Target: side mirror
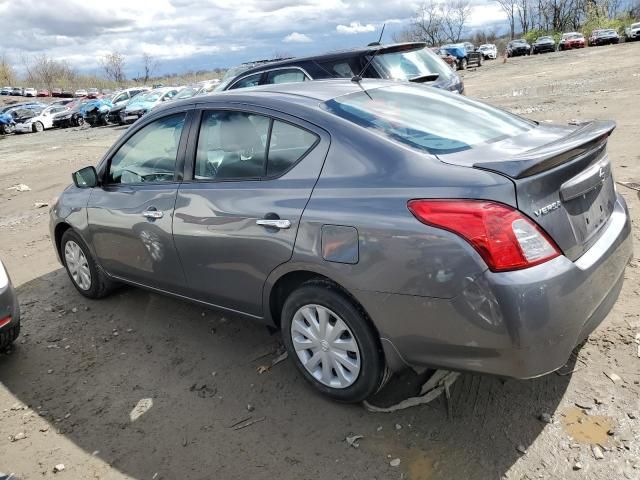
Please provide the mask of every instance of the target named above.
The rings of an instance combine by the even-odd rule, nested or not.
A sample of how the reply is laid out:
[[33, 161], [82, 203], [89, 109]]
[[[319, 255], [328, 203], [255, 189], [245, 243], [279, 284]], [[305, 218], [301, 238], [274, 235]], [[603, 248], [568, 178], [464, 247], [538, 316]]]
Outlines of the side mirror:
[[92, 188], [98, 186], [98, 177], [96, 169], [92, 166], [88, 166], [81, 169], [73, 173], [72, 176], [75, 186], [79, 188]]

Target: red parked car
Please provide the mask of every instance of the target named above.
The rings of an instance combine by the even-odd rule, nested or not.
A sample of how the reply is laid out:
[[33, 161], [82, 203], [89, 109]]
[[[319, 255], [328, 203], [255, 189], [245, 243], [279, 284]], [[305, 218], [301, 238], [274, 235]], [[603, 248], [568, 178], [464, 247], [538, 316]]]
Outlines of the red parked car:
[[578, 48], [584, 48], [586, 45], [585, 37], [581, 33], [575, 32], [568, 33], [563, 34], [558, 46], [558, 50], [566, 50]]
[[37, 97], [49, 97], [50, 95], [50, 94], [49, 90], [45, 89], [39, 89], [37, 92]]

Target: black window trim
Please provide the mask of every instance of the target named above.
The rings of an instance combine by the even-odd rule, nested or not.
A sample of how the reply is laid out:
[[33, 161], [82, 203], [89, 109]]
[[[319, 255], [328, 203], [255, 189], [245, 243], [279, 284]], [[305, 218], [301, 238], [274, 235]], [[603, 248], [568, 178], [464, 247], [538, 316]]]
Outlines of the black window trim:
[[[192, 129], [194, 136], [189, 138], [189, 143], [185, 157], [185, 169], [182, 184], [204, 184], [229, 183], [246, 181], [257, 182], [275, 180], [287, 174], [308, 156], [318, 145], [322, 141], [322, 136], [317, 132], [293, 122], [262, 111], [252, 110], [248, 104], [245, 108], [232, 106], [199, 105], [197, 115], [194, 115]], [[256, 115], [260, 115], [269, 119], [269, 125], [264, 166], [264, 175], [261, 177], [248, 177], [217, 179], [195, 179], [195, 171], [198, 147], [198, 143], [202, 126], [202, 120], [206, 111], [227, 111], [251, 114]], [[276, 175], [267, 176], [269, 148], [270, 148], [273, 125], [275, 121], [286, 123], [314, 135], [316, 139], [312, 145], [293, 163], [284, 171]]]
[[[193, 105], [190, 105], [185, 108], [163, 112], [163, 115], [153, 116], [149, 115], [138, 127], [128, 132], [110, 149], [102, 162], [98, 166], [100, 183], [99, 187], [105, 189], [129, 189], [129, 187], [172, 185], [178, 184], [182, 182], [184, 172], [185, 156], [187, 148], [187, 143], [192, 127], [194, 114]], [[155, 122], [177, 114], [184, 114], [185, 118], [177, 150], [173, 181], [161, 182], [139, 182], [122, 184], [118, 183], [108, 182], [110, 166], [113, 158], [123, 146], [134, 136], [149, 125]]]

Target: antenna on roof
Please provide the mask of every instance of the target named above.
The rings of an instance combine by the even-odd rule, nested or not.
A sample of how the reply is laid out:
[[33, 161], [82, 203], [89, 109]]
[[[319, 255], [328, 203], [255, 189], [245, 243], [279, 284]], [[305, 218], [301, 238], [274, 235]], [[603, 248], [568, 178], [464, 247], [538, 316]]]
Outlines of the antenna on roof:
[[386, 23], [384, 23], [378, 40], [379, 41], [370, 43], [366, 46], [380, 46], [381, 44], [382, 39], [385, 27], [386, 27]]
[[[362, 76], [366, 71], [370, 65], [377, 54], [379, 53], [380, 49], [376, 49], [372, 54], [366, 65], [364, 67], [359, 74], [352, 77], [351, 81], [355, 82], [359, 82], [362, 80]], [[382, 30], [378, 42], [374, 42], [369, 44], [368, 46], [380, 46], [382, 38], [386, 24], [383, 24]]]

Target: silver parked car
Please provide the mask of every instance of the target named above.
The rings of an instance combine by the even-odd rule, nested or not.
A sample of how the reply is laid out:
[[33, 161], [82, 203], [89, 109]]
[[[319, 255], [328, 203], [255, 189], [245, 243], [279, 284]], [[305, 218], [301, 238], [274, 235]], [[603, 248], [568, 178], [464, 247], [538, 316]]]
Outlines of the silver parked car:
[[361, 401], [382, 385], [387, 368], [393, 371], [410, 366], [428, 366], [529, 379], [561, 368], [574, 348], [604, 319], [619, 295], [632, 248], [628, 207], [615, 189], [606, 144], [615, 124], [595, 121], [581, 125], [549, 125], [530, 121], [462, 96], [416, 84], [369, 80], [329, 80], [250, 88], [168, 103], [141, 118], [110, 148], [97, 166], [79, 170], [51, 211], [51, 239], [78, 292], [89, 298], [103, 297], [117, 283], [122, 282], [237, 313], [280, 328], [288, 351], [305, 378], [321, 392], [341, 401]]
[[0, 260], [0, 350], [4, 350], [9, 346], [18, 338], [20, 331], [20, 312], [17, 297], [13, 285], [5, 268]]

